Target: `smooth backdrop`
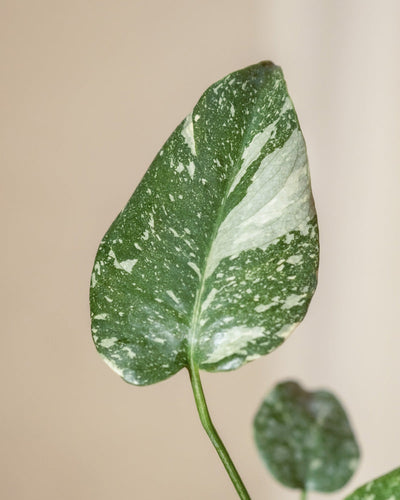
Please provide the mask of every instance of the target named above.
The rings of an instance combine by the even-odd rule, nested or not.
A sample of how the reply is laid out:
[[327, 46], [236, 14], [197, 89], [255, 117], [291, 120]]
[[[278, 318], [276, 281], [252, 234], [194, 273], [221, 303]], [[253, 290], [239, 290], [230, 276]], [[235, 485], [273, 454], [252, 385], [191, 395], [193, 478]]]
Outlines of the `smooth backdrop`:
[[296, 500], [299, 494], [277, 485], [263, 468], [251, 440], [251, 420], [262, 397], [277, 381], [294, 377], [310, 388], [325, 387], [335, 390], [347, 408], [363, 450], [363, 460], [354, 480], [345, 490], [328, 498], [337, 500], [363, 482], [400, 465], [399, 289], [400, 85], [400, 5], [399, 1], [330, 0], [147, 0], [0, 0], [0, 59], [1, 291], [0, 498], [7, 500], [113, 500], [117, 499], [234, 500], [236, 495], [200, 425], [185, 371], [158, 385], [138, 389], [123, 382], [100, 360], [90, 339], [88, 297], [89, 278], [98, 242], [135, 188], [156, 153], [176, 125], [188, 113], [206, 87], [229, 72], [267, 58], [282, 66], [305, 134], [321, 232], [321, 261], [319, 286], [305, 321], [285, 344], [272, 354], [229, 374], [204, 375], [205, 389], [214, 420], [254, 500]]

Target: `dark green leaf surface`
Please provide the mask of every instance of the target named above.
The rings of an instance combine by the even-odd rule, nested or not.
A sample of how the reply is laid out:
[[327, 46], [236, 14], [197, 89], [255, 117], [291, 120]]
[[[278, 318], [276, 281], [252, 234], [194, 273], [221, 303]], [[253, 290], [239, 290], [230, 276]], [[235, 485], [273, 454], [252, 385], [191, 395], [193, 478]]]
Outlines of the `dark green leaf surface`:
[[318, 260], [317, 222], [310, 186], [305, 145], [294, 108], [288, 94], [281, 70], [271, 63], [260, 63], [231, 74], [211, 86], [202, 96], [194, 109], [173, 132], [156, 157], [123, 211], [118, 216], [101, 242], [95, 261], [91, 283], [92, 334], [96, 347], [107, 363], [128, 382], [139, 385], [150, 384], [167, 378], [192, 362], [208, 371], [230, 370], [271, 351], [283, 342], [304, 316], [315, 289]]
[[326, 391], [306, 392], [296, 382], [289, 381], [280, 384], [265, 398], [254, 420], [254, 434], [257, 447], [263, 460], [276, 479], [288, 487], [309, 491], [332, 492], [344, 486], [354, 473], [359, 461], [359, 450], [347, 417], [338, 400], [330, 393]]
[[397, 468], [389, 473], [374, 480], [361, 487], [351, 494], [344, 500], [400, 500], [400, 468]]

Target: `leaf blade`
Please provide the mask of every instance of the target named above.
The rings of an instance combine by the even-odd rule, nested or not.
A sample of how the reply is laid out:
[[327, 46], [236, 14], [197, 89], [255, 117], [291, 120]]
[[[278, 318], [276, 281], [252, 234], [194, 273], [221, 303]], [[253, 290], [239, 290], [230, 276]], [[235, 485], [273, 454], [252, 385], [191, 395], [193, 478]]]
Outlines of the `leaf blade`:
[[193, 110], [172, 134], [158, 154], [125, 208], [114, 222], [100, 245], [92, 276], [91, 299], [93, 338], [100, 353], [126, 381], [140, 385], [157, 382], [179, 371], [193, 356], [201, 368], [213, 371], [232, 369], [277, 347], [305, 314], [316, 285], [316, 271], [318, 264], [318, 231], [310, 185], [305, 147], [296, 115], [280, 69], [270, 63], [262, 63], [231, 74], [207, 89]]
[[275, 478], [287, 487], [308, 491], [332, 492], [344, 486], [352, 476], [358, 463], [360, 454], [357, 443], [344, 409], [334, 395], [326, 391], [307, 392], [296, 382], [288, 381], [277, 385], [264, 399], [254, 419], [254, 438], [262, 460]]
[[345, 500], [396, 500], [400, 499], [400, 467], [390, 472], [371, 481], [357, 489], [357, 490], [348, 496], [347, 496]]

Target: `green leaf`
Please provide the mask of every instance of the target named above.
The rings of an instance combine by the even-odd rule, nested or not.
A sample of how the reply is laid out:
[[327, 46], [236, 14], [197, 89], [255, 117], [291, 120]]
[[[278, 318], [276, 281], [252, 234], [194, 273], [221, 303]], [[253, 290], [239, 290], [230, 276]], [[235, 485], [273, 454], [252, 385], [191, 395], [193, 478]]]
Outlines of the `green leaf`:
[[254, 421], [254, 433], [256, 445], [265, 464], [276, 479], [287, 487], [309, 491], [332, 492], [344, 486], [353, 474], [358, 464], [360, 455], [358, 447], [345, 411], [335, 396], [326, 391], [309, 392], [302, 389], [296, 382], [288, 381], [277, 385], [265, 398], [258, 411]]
[[400, 468], [398, 468], [374, 480], [359, 488], [344, 500], [400, 500]]
[[107, 232], [98, 249], [91, 280], [92, 333], [96, 347], [107, 363], [129, 383], [140, 385], [155, 383], [168, 377], [192, 363], [207, 371], [230, 370], [271, 351], [281, 344], [303, 318], [315, 289], [318, 260], [317, 221], [311, 192], [305, 145], [281, 70], [271, 63], [261, 63], [230, 74], [206, 90], [192, 112], [180, 124], [165, 143], [127, 204]]

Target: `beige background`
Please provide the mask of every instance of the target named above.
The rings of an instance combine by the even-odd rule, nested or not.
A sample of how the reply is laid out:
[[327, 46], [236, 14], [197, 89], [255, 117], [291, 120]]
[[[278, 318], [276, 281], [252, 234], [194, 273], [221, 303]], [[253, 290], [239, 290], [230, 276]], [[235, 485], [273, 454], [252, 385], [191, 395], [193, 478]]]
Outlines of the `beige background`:
[[363, 449], [363, 463], [349, 488], [328, 498], [336, 500], [361, 483], [400, 464], [399, 296], [400, 76], [399, 1], [255, 0], [96, 1], [72, 0], [0, 0], [0, 126], [2, 243], [1, 248], [1, 303], [2, 309], [0, 498], [8, 500], [214, 499], [237, 498], [197, 419], [187, 377], [184, 372], [156, 386], [136, 388], [123, 383], [97, 356], [89, 332], [88, 287], [92, 263], [100, 238], [128, 198], [161, 145], [208, 85], [227, 73], [266, 58], [282, 65], [306, 137], [320, 223], [322, 251], [319, 287], [306, 320], [289, 341], [276, 352], [233, 373], [204, 376], [205, 388], [214, 419], [254, 499], [295, 500], [299, 495], [276, 484], [264, 470], [251, 441], [250, 423], [263, 394], [282, 378], [295, 377], [311, 388], [325, 386], [339, 394], [350, 414]]

